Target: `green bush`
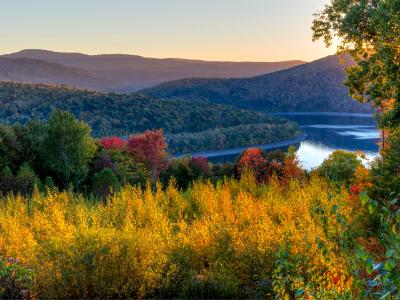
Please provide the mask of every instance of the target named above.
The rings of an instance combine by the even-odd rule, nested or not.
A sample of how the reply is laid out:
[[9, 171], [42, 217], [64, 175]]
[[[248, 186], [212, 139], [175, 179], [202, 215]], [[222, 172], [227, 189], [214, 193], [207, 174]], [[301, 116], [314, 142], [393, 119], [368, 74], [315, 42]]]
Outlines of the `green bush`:
[[393, 129], [389, 132], [385, 147], [382, 151], [382, 156], [376, 159], [372, 165], [371, 172], [372, 182], [374, 183], [369, 191], [369, 196], [375, 200], [389, 200], [391, 194], [400, 195], [400, 126]]
[[344, 184], [348, 187], [350, 184], [355, 178], [356, 171], [358, 167], [362, 166], [361, 160], [354, 153], [341, 150], [336, 150], [325, 160], [317, 170], [317, 171], [321, 176], [329, 179], [335, 183], [339, 185]]
[[8, 167], [4, 167], [0, 172], [0, 193], [4, 194], [4, 195], [13, 191], [14, 187], [14, 177], [12, 172], [10, 168]]
[[149, 172], [144, 164], [134, 161], [131, 154], [125, 151], [118, 150], [116, 151], [110, 151], [110, 156], [117, 176], [122, 185], [129, 184], [133, 186], [138, 186], [145, 187], [146, 184], [150, 177]]
[[24, 163], [20, 168], [17, 173], [15, 180], [15, 192], [19, 193], [25, 196], [30, 195], [31, 195], [33, 191], [35, 186], [40, 186], [40, 181], [38, 177], [36, 175], [34, 171], [28, 163]]
[[120, 185], [118, 179], [112, 170], [108, 168], [105, 168], [105, 169], [98, 173], [94, 174], [93, 185], [93, 190], [97, 196], [101, 198], [103, 202], [105, 202], [110, 193], [119, 189]]
[[0, 258], [0, 298], [11, 299], [29, 299], [34, 298], [34, 288], [35, 278], [33, 270], [32, 270], [21, 265], [18, 260], [16, 260], [9, 258], [6, 260]]

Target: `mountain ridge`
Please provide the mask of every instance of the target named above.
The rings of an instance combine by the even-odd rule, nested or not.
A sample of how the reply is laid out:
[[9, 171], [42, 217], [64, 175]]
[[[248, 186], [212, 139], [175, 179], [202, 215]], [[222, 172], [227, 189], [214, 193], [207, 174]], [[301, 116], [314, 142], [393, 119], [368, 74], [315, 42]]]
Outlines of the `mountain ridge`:
[[[39, 60], [54, 63], [68, 67], [78, 68], [82, 70], [90, 72], [92, 76], [97, 76], [106, 80], [110, 84], [102, 86], [101, 81], [95, 85], [95, 90], [106, 92], [134, 92], [138, 90], [156, 85], [163, 82], [190, 77], [242, 78], [269, 73], [299, 65], [305, 62], [299, 60], [276, 62], [228, 62], [196, 60], [172, 58], [149, 58], [136, 55], [122, 54], [110, 54], [90, 55], [79, 53], [66, 53], [43, 50], [28, 49], [13, 53], [0, 56], [0, 58], [17, 59], [28, 59]], [[32, 83], [39, 83], [41, 74], [32, 74]], [[52, 79], [62, 84], [65, 80], [61, 75]], [[79, 85], [79, 81], [73, 86], [79, 88], [86, 88], [88, 87]], [[45, 84], [50, 82], [40, 82]]]
[[10, 59], [10, 58], [0, 57], [0, 81], [10, 81], [23, 83], [57, 85], [65, 85], [73, 87], [79, 86], [84, 89], [93, 90], [97, 90], [105, 86], [112, 86], [113, 82], [103, 77], [97, 73], [73, 67], [66, 66], [52, 62], [37, 59], [19, 58]]
[[63, 55], [81, 57], [90, 57], [94, 58], [99, 57], [99, 58], [104, 57], [129, 58], [145, 59], [149, 60], [168, 61], [181, 61], [194, 62], [217, 63], [226, 63], [241, 64], [245, 63], [252, 64], [270, 64], [291, 62], [300, 63], [307, 63], [307, 61], [301, 60], [294, 60], [272, 61], [248, 61], [244, 60], [242, 61], [220, 60], [214, 60], [196, 59], [188, 58], [168, 57], [164, 58], [150, 57], [140, 55], [130, 54], [107, 53], [97, 54], [88, 54], [77, 52], [61, 52], [49, 50], [39, 49], [24, 49], [19, 51], [11, 53], [0, 55], [0, 56], [12, 58], [20, 58], [22, 57], [27, 58], [27, 56], [32, 57], [40, 55], [44, 58], [50, 55], [57, 56]]
[[371, 113], [374, 109], [369, 105], [364, 105], [355, 101], [350, 97], [347, 89], [343, 84], [345, 77], [345, 67], [354, 64], [349, 56], [342, 57], [343, 64], [339, 63], [339, 59], [335, 54], [312, 62], [268, 74], [247, 78], [224, 79], [204, 78], [190, 78], [162, 83], [154, 87], [142, 90], [139, 92], [157, 97], [169, 99], [185, 99], [194, 101], [199, 100], [206, 101], [213, 103], [225, 104], [240, 108], [252, 109], [267, 112], [340, 112]]

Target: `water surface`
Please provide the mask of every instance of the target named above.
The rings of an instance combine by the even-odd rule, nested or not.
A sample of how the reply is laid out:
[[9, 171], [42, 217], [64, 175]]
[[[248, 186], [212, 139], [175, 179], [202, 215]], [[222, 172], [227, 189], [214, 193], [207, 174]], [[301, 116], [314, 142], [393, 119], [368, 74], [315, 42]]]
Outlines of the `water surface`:
[[[349, 151], [363, 151], [369, 160], [378, 155], [378, 145], [379, 133], [376, 126], [376, 121], [372, 115], [357, 114], [329, 113], [286, 113], [279, 115], [297, 122], [301, 127], [302, 132], [304, 136], [293, 140], [280, 143], [258, 146], [267, 150], [280, 149], [285, 149], [290, 145], [295, 145], [298, 149], [298, 156], [301, 161], [303, 166], [307, 169], [311, 169], [321, 164], [334, 150], [341, 149]], [[215, 163], [228, 162], [234, 162], [237, 157], [246, 147], [226, 150], [214, 151], [192, 154], [195, 155], [203, 155], [209, 158], [210, 161]]]

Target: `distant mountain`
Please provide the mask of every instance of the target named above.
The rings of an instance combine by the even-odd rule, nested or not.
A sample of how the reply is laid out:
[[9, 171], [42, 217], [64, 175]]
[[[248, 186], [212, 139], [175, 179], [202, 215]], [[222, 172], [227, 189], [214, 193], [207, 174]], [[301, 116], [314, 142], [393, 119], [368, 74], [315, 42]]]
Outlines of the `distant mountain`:
[[13, 59], [0, 57], [0, 81], [11, 81], [25, 83], [61, 84], [71, 86], [78, 86], [85, 89], [98, 90], [112, 88], [116, 83], [94, 72], [72, 67], [68, 67], [59, 64], [36, 59], [29, 59], [23, 58]]
[[[147, 58], [139, 56], [114, 54], [106, 55], [88, 55], [77, 53], [62, 53], [43, 50], [24, 50], [16, 53], [4, 55], [0, 57], [11, 59], [26, 59], [56, 63], [53, 77], [45, 78], [41, 77], [41, 69], [35, 72], [32, 67], [37, 66], [30, 61], [19, 61], [19, 64], [26, 62], [32, 75], [30, 83], [63, 83], [80, 88], [88, 88], [98, 91], [121, 92], [132, 92], [164, 82], [188, 77], [197, 78], [202, 77], [225, 78], [242, 78], [265, 74], [303, 64], [305, 62], [299, 60], [278, 62], [226, 62], [178, 59], [163, 59]], [[80, 80], [73, 81], [70, 77], [71, 73], [67, 72], [68, 81], [59, 71], [60, 65], [71, 68], [82, 73], [86, 71], [87, 79], [82, 82], [86, 84], [79, 84]], [[23, 73], [19, 74], [15, 71], [13, 75], [17, 81], [27, 82]], [[90, 87], [87, 86], [86, 81], [90, 81]], [[99, 81], [92, 81], [95, 77]], [[40, 81], [46, 79], [48, 81]]]
[[372, 107], [367, 104], [361, 104], [351, 98], [348, 94], [348, 90], [343, 84], [345, 77], [344, 67], [352, 64], [350, 57], [344, 57], [344, 64], [340, 64], [338, 56], [334, 55], [305, 64], [288, 69], [257, 77], [241, 79], [186, 79], [163, 83], [155, 87], [140, 92], [162, 98], [177, 98], [198, 101], [198, 100], [230, 105], [241, 108], [248, 108], [268, 112], [348, 112], [367, 113], [372, 112]]

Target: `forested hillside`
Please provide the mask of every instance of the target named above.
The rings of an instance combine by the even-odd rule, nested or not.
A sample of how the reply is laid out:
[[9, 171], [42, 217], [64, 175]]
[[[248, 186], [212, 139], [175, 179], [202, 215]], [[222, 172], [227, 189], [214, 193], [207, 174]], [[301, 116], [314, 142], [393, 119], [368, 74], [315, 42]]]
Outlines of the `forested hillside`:
[[187, 79], [170, 82], [142, 91], [146, 94], [162, 98], [172, 98], [208, 101], [212, 103], [228, 104], [241, 108], [247, 108], [269, 112], [352, 112], [365, 113], [373, 111], [371, 106], [361, 104], [353, 100], [348, 94], [348, 90], [343, 84], [345, 77], [344, 67], [352, 62], [347, 57], [344, 65], [340, 64], [338, 56], [330, 56], [325, 58], [306, 64], [270, 74], [244, 79]]
[[[149, 129], [157, 129], [162, 128], [168, 136], [178, 133], [194, 133], [206, 131], [218, 136], [216, 129], [220, 128], [240, 126], [247, 124], [263, 124], [263, 126], [253, 126], [250, 130], [263, 132], [256, 144], [276, 142], [279, 137], [291, 138], [299, 134], [299, 128], [291, 122], [256, 112], [236, 109], [228, 106], [198, 102], [194, 103], [180, 100], [162, 100], [142, 95], [134, 94], [130, 95], [97, 93], [63, 87], [53, 87], [42, 85], [32, 85], [2, 82], [0, 86], [0, 118], [2, 123], [12, 124], [18, 122], [24, 123], [32, 119], [47, 119], [52, 110], [57, 109], [70, 112], [80, 119], [88, 123], [92, 128], [95, 136], [115, 135], [124, 136], [134, 133], [142, 132]], [[246, 146], [246, 133], [241, 129], [240, 133], [245, 135], [239, 138], [241, 142], [236, 143], [235, 138], [230, 134], [230, 141], [213, 138], [218, 144], [208, 143], [208, 150], [228, 146]], [[184, 150], [198, 150], [193, 143], [190, 148], [185, 142]], [[183, 148], [174, 147], [174, 151], [180, 152]], [[267, 130], [264, 125], [270, 125]]]

